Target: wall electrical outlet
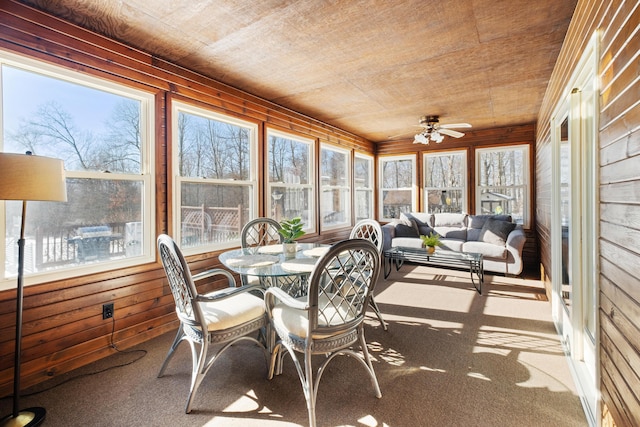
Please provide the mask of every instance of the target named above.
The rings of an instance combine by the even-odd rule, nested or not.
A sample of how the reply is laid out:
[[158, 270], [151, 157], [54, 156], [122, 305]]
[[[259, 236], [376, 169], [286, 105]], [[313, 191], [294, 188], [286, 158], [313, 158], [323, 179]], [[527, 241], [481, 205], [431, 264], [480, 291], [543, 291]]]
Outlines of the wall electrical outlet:
[[102, 311], [103, 320], [112, 318], [114, 314], [114, 303], [106, 303], [108, 304], [103, 304]]

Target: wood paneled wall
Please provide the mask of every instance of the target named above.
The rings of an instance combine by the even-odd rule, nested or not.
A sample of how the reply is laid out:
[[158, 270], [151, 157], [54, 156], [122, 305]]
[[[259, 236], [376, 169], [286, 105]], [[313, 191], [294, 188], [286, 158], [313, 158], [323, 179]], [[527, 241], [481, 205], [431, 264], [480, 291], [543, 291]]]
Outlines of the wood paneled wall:
[[[422, 157], [424, 153], [431, 151], [454, 150], [467, 150], [468, 171], [467, 175], [468, 185], [469, 214], [475, 213], [475, 160], [475, 149], [482, 148], [526, 144], [531, 146], [530, 165], [531, 201], [534, 206], [536, 190], [534, 173], [535, 169], [534, 160], [536, 156], [535, 141], [535, 125], [531, 124], [524, 125], [473, 131], [465, 131], [465, 136], [459, 139], [449, 138], [439, 144], [433, 143], [426, 145], [413, 143], [413, 139], [402, 140], [379, 143], [376, 152], [378, 156], [412, 154], [416, 155], [418, 191], [418, 206], [423, 206], [423, 182]], [[523, 252], [523, 264], [528, 276], [538, 274], [539, 259], [537, 239], [533, 225], [535, 221], [535, 209], [530, 206], [531, 228], [525, 231], [527, 238]]]
[[537, 232], [540, 242], [542, 264], [546, 273], [545, 281], [549, 287], [552, 261], [550, 252], [551, 204], [551, 116], [587, 43], [596, 30], [600, 32], [599, 78], [601, 87], [599, 115], [599, 244], [597, 248], [599, 255], [599, 299], [600, 389], [602, 400], [602, 425], [635, 426], [640, 425], [640, 176], [638, 172], [640, 163], [640, 65], [638, 57], [640, 46], [640, 1], [606, 0], [580, 0], [568, 32], [540, 111], [538, 125], [536, 169], [537, 185]]
[[[168, 195], [167, 153], [170, 148], [166, 110], [171, 97], [202, 103], [217, 111], [258, 122], [261, 130], [271, 126], [374, 155], [373, 144], [369, 141], [174, 65], [152, 56], [12, 1], [1, 1], [0, 6], [0, 48], [151, 92], [156, 95], [156, 146], [157, 233], [167, 232], [170, 216]], [[110, 345], [112, 340], [121, 350], [176, 328], [178, 324], [174, 311], [174, 304], [159, 262], [131, 268], [29, 286], [25, 289], [24, 310], [22, 385], [27, 387], [109, 355], [115, 351]], [[13, 362], [16, 289], [0, 292], [0, 397], [10, 394], [13, 375]], [[196, 272], [219, 265], [216, 252], [189, 257], [191, 268]], [[102, 303], [115, 302], [114, 321], [102, 320]], [[349, 230], [341, 230], [326, 236], [315, 236], [321, 240], [347, 238]], [[214, 282], [201, 286], [201, 292], [224, 286]]]

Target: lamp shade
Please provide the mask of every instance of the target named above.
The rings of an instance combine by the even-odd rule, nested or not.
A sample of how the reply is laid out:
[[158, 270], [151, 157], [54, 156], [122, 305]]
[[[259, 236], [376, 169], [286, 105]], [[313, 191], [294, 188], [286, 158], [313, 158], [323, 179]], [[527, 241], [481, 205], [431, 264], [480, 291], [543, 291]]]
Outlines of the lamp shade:
[[62, 160], [53, 158], [26, 154], [0, 153], [0, 200], [47, 201], [67, 201], [64, 166]]

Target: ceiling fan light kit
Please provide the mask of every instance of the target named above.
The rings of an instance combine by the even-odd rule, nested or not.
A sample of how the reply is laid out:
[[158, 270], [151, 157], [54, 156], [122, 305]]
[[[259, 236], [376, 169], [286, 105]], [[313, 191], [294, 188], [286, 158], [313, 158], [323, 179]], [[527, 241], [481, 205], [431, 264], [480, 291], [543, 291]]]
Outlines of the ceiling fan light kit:
[[464, 133], [457, 131], [451, 129], [456, 128], [471, 128], [471, 125], [467, 123], [449, 124], [439, 125], [439, 116], [422, 116], [419, 122], [419, 126], [424, 127], [424, 130], [414, 136], [414, 143], [419, 143], [428, 145], [430, 140], [440, 144], [443, 140], [445, 135], [457, 138], [464, 136]]
[[422, 132], [415, 135], [414, 139], [414, 143], [419, 143], [428, 145], [430, 140], [437, 143], [441, 143], [445, 137], [437, 131], [428, 132], [426, 130]]

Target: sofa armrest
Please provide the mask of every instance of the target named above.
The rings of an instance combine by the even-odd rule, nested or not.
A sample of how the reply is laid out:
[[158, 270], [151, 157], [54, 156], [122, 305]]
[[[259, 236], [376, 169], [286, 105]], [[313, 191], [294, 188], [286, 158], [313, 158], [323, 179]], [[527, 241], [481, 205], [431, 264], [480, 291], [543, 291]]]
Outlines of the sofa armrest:
[[511, 251], [521, 257], [524, 245], [526, 241], [526, 236], [524, 230], [520, 227], [516, 227], [508, 236], [506, 242], [507, 249]]
[[392, 240], [395, 236], [395, 224], [396, 223], [392, 222], [386, 224], [382, 226], [383, 244], [383, 251], [391, 248], [391, 244]]
[[506, 248], [510, 254], [509, 258], [513, 258], [512, 262], [508, 263], [506, 273], [516, 275], [520, 275], [523, 269], [523, 257], [522, 259], [523, 248], [526, 241], [526, 234], [520, 225], [508, 235], [506, 243]]

